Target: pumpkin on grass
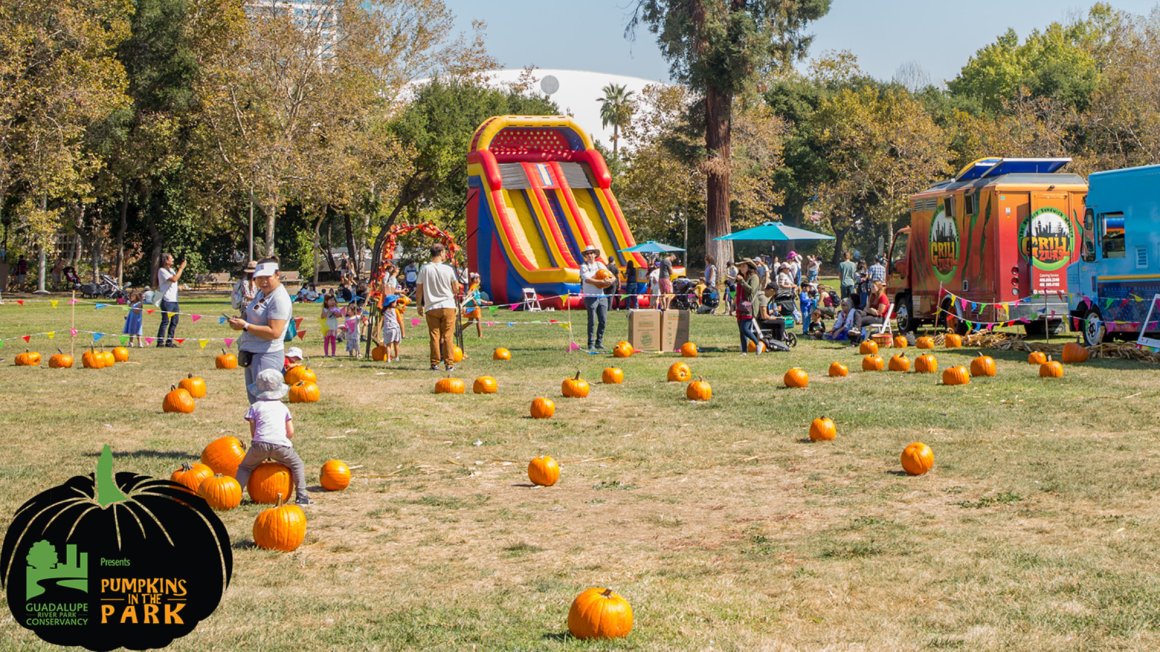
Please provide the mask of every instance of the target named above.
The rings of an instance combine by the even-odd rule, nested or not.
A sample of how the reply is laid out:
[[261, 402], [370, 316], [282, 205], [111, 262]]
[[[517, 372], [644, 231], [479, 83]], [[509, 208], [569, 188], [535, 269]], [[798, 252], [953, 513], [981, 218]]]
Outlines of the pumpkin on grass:
[[617, 343], [613, 350], [614, 357], [621, 358], [627, 358], [634, 354], [634, 348], [628, 341], [622, 341]]
[[203, 480], [197, 491], [198, 495], [205, 499], [208, 505], [216, 510], [225, 511], [238, 507], [241, 501], [242, 491], [239, 483], [235, 478], [221, 474], [216, 474]]
[[112, 367], [117, 361], [114, 355], [111, 351], [107, 351], [103, 350], [97, 353], [104, 358], [105, 367]]
[[171, 391], [167, 393], [163, 401], [163, 412], [190, 413], [194, 411], [195, 405], [193, 398], [187, 390], [175, 386], [171, 386]]
[[373, 361], [385, 361], [387, 354], [388, 350], [384, 345], [380, 344], [371, 350], [371, 356]]
[[859, 353], [863, 355], [873, 355], [878, 353], [879, 349], [878, 344], [872, 340], [868, 340], [862, 341], [859, 347]]
[[284, 504], [283, 494], [277, 494], [274, 506], [263, 510], [254, 521], [253, 536], [255, 544], [262, 549], [290, 552], [295, 550], [304, 542], [306, 527], [306, 517], [301, 507], [295, 504]]
[[532, 418], [540, 419], [553, 417], [555, 408], [554, 402], [550, 399], [541, 397], [533, 400], [530, 410], [530, 414]]
[[564, 397], [579, 398], [584, 398], [588, 396], [590, 389], [589, 382], [580, 378], [580, 373], [578, 370], [574, 378], [565, 379], [562, 384], [562, 394]]
[[72, 368], [74, 361], [72, 355], [64, 354], [62, 350], [58, 348], [58, 353], [50, 357], [49, 364], [50, 368]]
[[201, 463], [189, 463], [187, 462], [171, 474], [170, 480], [183, 486], [192, 493], [197, 493], [200, 486], [204, 480], [214, 475], [213, 469]]
[[493, 360], [507, 361], [511, 360], [511, 352], [507, 348], [499, 347], [494, 350], [493, 355]]
[[832, 419], [826, 417], [822, 417], [812, 421], [809, 431], [809, 438], [813, 441], [826, 441], [836, 439], [836, 428]]
[[667, 380], [670, 382], [688, 382], [691, 378], [691, 369], [687, 364], [679, 362], [671, 365], [667, 373]]
[[317, 384], [303, 381], [299, 381], [289, 389], [289, 401], [292, 403], [317, 402], [320, 398], [320, 389]]
[[265, 460], [253, 470], [247, 483], [247, 490], [252, 500], [258, 503], [275, 503], [280, 495], [285, 496], [291, 496], [295, 487], [293, 478], [287, 466], [271, 460]]
[[933, 452], [928, 446], [920, 442], [915, 442], [906, 447], [901, 456], [901, 464], [906, 472], [911, 475], [923, 475], [933, 467]]
[[560, 469], [558, 463], [550, 456], [542, 455], [535, 458], [529, 463], [527, 471], [529, 479], [533, 484], [541, 486], [552, 486], [558, 481], [560, 474]]
[[604, 638], [608, 639], [624, 637], [631, 631], [633, 624], [632, 608], [626, 600], [609, 589], [601, 588], [590, 588], [576, 597], [570, 608], [567, 621], [569, 632], [578, 639]]
[[680, 350], [682, 357], [692, 358], [697, 357], [698, 353], [698, 347], [693, 342], [687, 342], [681, 346]]
[[111, 352], [115, 362], [129, 362], [129, 350], [125, 347], [119, 346], [113, 348]]
[[900, 353], [891, 357], [888, 364], [889, 371], [906, 372], [910, 370], [910, 362], [905, 354]]
[[942, 379], [944, 385], [965, 385], [970, 383], [970, 376], [966, 367], [960, 365], [948, 368], [943, 373]]
[[908, 338], [902, 335], [898, 335], [893, 338], [893, 348], [908, 348]]
[[986, 356], [979, 352], [977, 356], [971, 361], [970, 369], [971, 377], [980, 376], [991, 377], [995, 376], [997, 372], [996, 367], [996, 363], [992, 357]]
[[792, 368], [787, 371], [783, 377], [783, 381], [786, 387], [793, 388], [805, 388], [808, 386], [809, 378], [807, 373], [803, 370], [799, 368]]
[[916, 347], [920, 349], [933, 349], [935, 346], [934, 339], [929, 336], [925, 336], [917, 338], [916, 343]]
[[105, 361], [103, 356], [98, 354], [92, 346], [90, 350], [83, 353], [82, 356], [82, 366], [87, 369], [100, 369], [105, 367]]
[[833, 362], [829, 368], [828, 375], [832, 377], [844, 377], [848, 375], [848, 367], [840, 362]]
[[885, 363], [882, 357], [877, 355], [866, 355], [862, 361], [862, 367], [863, 371], [883, 371]]
[[245, 447], [240, 440], [232, 436], [224, 436], [213, 441], [204, 448], [200, 459], [201, 463], [207, 465], [216, 473], [236, 478], [238, 468], [246, 453]]
[[473, 392], [477, 394], [487, 394], [496, 393], [498, 388], [497, 382], [495, 378], [490, 376], [483, 376], [476, 379], [473, 384]]
[[1073, 342], [1065, 345], [1062, 352], [1062, 362], [1068, 364], [1085, 363], [1089, 358], [1089, 352], [1087, 348], [1077, 342]]
[[464, 394], [466, 389], [465, 383], [462, 379], [447, 377], [437, 381], [435, 388], [435, 393], [440, 394], [444, 393], [459, 394]]
[[284, 376], [284, 382], [289, 385], [294, 385], [300, 382], [311, 384], [317, 384], [317, 377], [315, 373], [305, 365], [300, 364], [290, 368]]
[[1029, 354], [1028, 359], [1028, 363], [1034, 365], [1041, 365], [1047, 362], [1047, 357], [1045, 353], [1041, 351], [1034, 351]]
[[624, 380], [624, 374], [622, 370], [618, 368], [607, 368], [603, 370], [602, 377], [602, 382], [605, 384], [622, 384]]
[[962, 344], [962, 339], [960, 335], [952, 333], [945, 334], [944, 343], [945, 348], [961, 348]]
[[206, 386], [205, 382], [202, 378], [193, 376], [191, 372], [187, 377], [179, 382], [178, 387], [187, 390], [193, 399], [202, 398], [206, 395]]
[[15, 359], [15, 364], [18, 366], [36, 366], [40, 364], [41, 358], [41, 354], [37, 352], [33, 352], [26, 350], [25, 352], [18, 354]]
[[1063, 374], [1063, 368], [1061, 363], [1057, 361], [1054, 361], [1049, 357], [1047, 361], [1039, 366], [1039, 377], [1056, 378], [1061, 378]]
[[329, 491], [339, 491], [348, 487], [351, 479], [351, 470], [347, 464], [339, 460], [328, 460], [322, 467], [320, 473], [320, 483], [323, 488]]
[[687, 387], [686, 394], [688, 400], [695, 401], [707, 401], [711, 399], [712, 391], [710, 385], [701, 378], [698, 378], [698, 380], [690, 382]]
[[463, 351], [459, 346], [454, 346], [452, 352], [452, 358], [455, 363], [462, 362], [465, 356]]
[[916, 373], [933, 373], [937, 372], [938, 366], [936, 357], [932, 354], [925, 354], [916, 358], [915, 363], [915, 369]]
[[224, 369], [229, 370], [236, 369], [238, 365], [237, 357], [223, 348], [221, 349], [222, 353], [215, 358], [215, 367], [218, 369]]

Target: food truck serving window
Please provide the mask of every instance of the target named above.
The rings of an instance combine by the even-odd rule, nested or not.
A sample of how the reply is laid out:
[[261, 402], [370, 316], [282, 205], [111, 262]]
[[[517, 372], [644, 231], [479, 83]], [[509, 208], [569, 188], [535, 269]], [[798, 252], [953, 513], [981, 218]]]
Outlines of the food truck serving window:
[[1095, 238], [1094, 209], [1088, 208], [1085, 212], [1084, 216], [1081, 258], [1084, 262], [1094, 262], [1096, 254]]
[[1126, 256], [1125, 239], [1125, 224], [1123, 212], [1107, 213], [1099, 215], [1101, 239], [1101, 248], [1104, 258], [1122, 258]]

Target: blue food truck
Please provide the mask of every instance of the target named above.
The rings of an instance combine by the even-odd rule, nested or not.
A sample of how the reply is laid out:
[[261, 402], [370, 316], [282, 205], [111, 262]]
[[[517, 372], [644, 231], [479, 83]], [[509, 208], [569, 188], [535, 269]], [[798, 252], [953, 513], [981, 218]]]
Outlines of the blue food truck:
[[1085, 343], [1090, 346], [1112, 338], [1137, 339], [1141, 332], [1160, 332], [1160, 303], [1148, 318], [1155, 296], [1160, 293], [1160, 165], [1091, 173], [1084, 219], [1080, 261], [1068, 265], [1069, 308], [1072, 318], [1083, 320], [1080, 325]]

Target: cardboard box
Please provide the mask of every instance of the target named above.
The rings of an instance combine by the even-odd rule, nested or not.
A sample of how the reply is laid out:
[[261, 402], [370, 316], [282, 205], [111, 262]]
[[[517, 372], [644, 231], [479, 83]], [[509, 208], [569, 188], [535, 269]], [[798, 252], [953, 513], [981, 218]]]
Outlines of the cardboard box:
[[662, 351], [675, 351], [689, 341], [689, 326], [690, 312], [686, 310], [664, 310], [662, 317]]
[[662, 343], [662, 313], [658, 310], [630, 310], [628, 314], [629, 336], [628, 340], [636, 350], [649, 351], [660, 350]]

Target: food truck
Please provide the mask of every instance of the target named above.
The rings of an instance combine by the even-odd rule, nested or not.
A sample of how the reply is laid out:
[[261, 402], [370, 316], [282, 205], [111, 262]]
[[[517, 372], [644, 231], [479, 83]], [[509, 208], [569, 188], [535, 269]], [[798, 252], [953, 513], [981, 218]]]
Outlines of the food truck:
[[887, 284], [900, 330], [912, 331], [924, 324], [949, 325], [961, 331], [993, 324], [1022, 323], [1029, 333], [1041, 333], [1050, 326], [1055, 332], [1066, 327], [1069, 306], [1066, 266], [1077, 259], [1079, 235], [1088, 187], [1082, 176], [1061, 172], [1071, 158], [1026, 159], [988, 158], [967, 165], [957, 176], [911, 196], [911, 224], [895, 233], [890, 249]]

